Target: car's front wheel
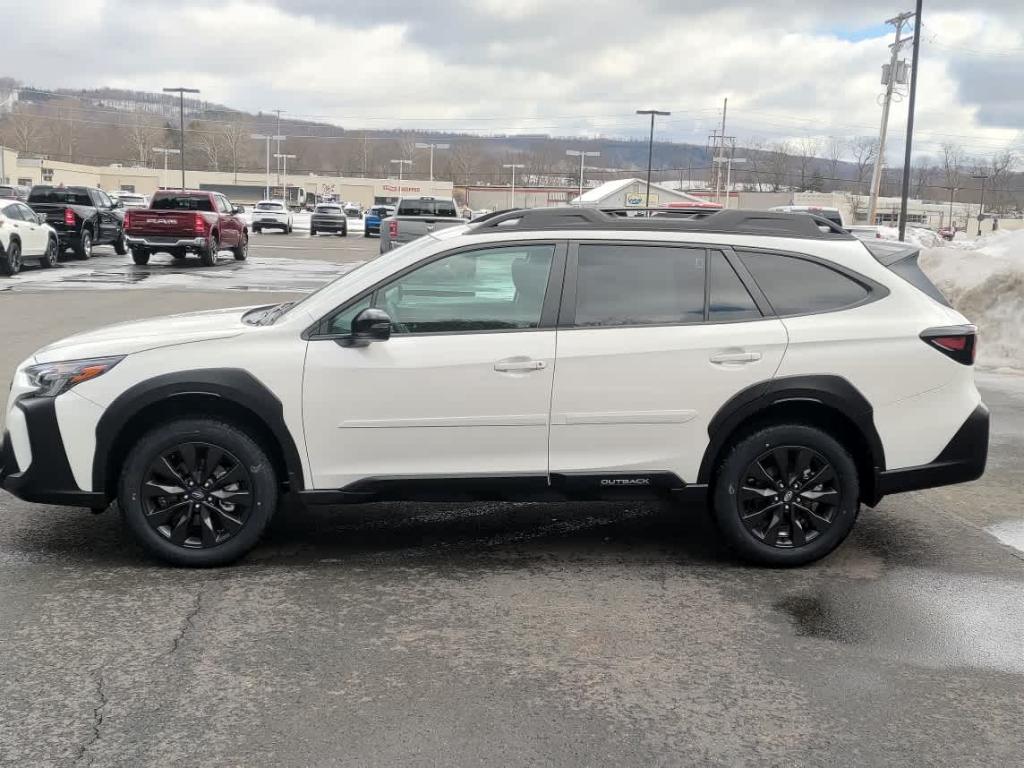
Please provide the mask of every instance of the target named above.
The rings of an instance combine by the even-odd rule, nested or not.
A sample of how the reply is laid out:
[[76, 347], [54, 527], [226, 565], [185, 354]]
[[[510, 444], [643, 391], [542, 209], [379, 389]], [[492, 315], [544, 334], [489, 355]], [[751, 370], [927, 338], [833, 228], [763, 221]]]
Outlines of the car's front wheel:
[[859, 509], [859, 484], [856, 466], [848, 451], [834, 438], [817, 428], [799, 424], [781, 424], [767, 427], [740, 439], [732, 446], [717, 472], [714, 489], [714, 516], [719, 529], [732, 548], [746, 560], [768, 566], [796, 566], [810, 563], [827, 555], [845, 539], [854, 525]]
[[150, 554], [176, 565], [203, 567], [225, 565], [244, 555], [256, 544], [277, 508], [278, 486], [274, 468], [264, 449], [246, 432], [231, 424], [207, 418], [180, 419], [154, 428], [131, 449], [120, 478], [118, 501], [126, 525]]

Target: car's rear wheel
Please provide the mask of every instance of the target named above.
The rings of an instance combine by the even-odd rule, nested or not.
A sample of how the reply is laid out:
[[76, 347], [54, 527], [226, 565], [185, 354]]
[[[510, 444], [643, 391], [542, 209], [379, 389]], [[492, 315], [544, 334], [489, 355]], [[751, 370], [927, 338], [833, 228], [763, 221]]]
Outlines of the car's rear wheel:
[[211, 418], [180, 419], [154, 428], [132, 448], [121, 475], [118, 500], [121, 513], [129, 529], [150, 554], [176, 565], [199, 567], [223, 565], [239, 558], [255, 545], [273, 515], [278, 501], [278, 484], [273, 466], [264, 449], [242, 429]]
[[136, 265], [143, 266], [148, 264], [150, 257], [150, 253], [146, 250], [136, 248], [138, 249], [132, 249], [131, 253], [133, 261]]
[[313, 227], [311, 227], [310, 232], [310, 236], [316, 236], [317, 234], [317, 229]]
[[16, 240], [11, 240], [6, 250], [6, 254], [0, 259], [0, 273], [9, 276], [17, 275], [21, 268], [21, 248], [20, 243]]
[[798, 424], [781, 424], [764, 428], [737, 441], [732, 447], [718, 469], [714, 489], [714, 515], [720, 531], [736, 552], [746, 560], [768, 566], [796, 566], [810, 563], [827, 555], [845, 539], [854, 525], [859, 509], [859, 484], [856, 466], [848, 451], [834, 438], [817, 428]]
[[286, 226], [285, 231], [286, 234], [291, 234], [293, 231], [293, 226], [290, 224]]
[[77, 259], [84, 260], [90, 259], [92, 254], [92, 235], [89, 229], [83, 229], [77, 244], [74, 248], [74, 254]]
[[252, 229], [253, 232], [257, 234], [261, 234], [262, 232], [262, 227], [254, 225]]
[[209, 247], [199, 252], [201, 263], [205, 266], [215, 266], [220, 247], [218, 239], [214, 235], [211, 239]]
[[59, 252], [58, 243], [56, 238], [49, 238], [47, 248], [39, 263], [41, 268], [52, 268], [58, 264]]
[[342, 228], [342, 230], [338, 233], [340, 237], [347, 237], [347, 226]]

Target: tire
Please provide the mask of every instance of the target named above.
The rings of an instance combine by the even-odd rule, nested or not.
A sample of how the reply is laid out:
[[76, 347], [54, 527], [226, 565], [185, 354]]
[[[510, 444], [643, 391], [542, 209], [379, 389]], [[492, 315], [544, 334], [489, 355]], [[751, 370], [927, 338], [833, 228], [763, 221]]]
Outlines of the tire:
[[859, 509], [859, 483], [856, 465], [847, 450], [834, 438], [817, 428], [799, 424], [780, 424], [763, 428], [736, 441], [718, 468], [714, 485], [713, 512], [716, 523], [726, 542], [744, 559], [757, 564], [777, 567], [798, 566], [813, 562], [829, 554], [846, 538], [855, 523]]
[[347, 237], [347, 226], [341, 230], [339, 234], [340, 237]]
[[182, 249], [174, 249], [169, 252], [173, 259], [177, 261], [184, 260], [188, 254]]
[[39, 262], [40, 268], [52, 268], [58, 264], [59, 256], [59, 251], [57, 239], [51, 238], [48, 241], [47, 250], [41, 258]]
[[20, 271], [22, 263], [21, 256], [21, 246], [19, 241], [15, 240], [11, 240], [3, 257], [0, 257], [0, 274], [8, 276], [14, 276]]
[[219, 252], [219, 242], [215, 236], [211, 241], [210, 247], [199, 252], [200, 259], [203, 266], [212, 266], [216, 265], [217, 255]]
[[285, 234], [291, 234], [293, 231], [293, 227], [292, 225], [288, 225], [285, 229]]
[[122, 256], [128, 254], [128, 247], [123, 230], [113, 244], [114, 245], [115, 253]]
[[74, 247], [74, 254], [76, 259], [83, 260], [87, 260], [91, 258], [92, 252], [92, 236], [91, 231], [87, 229], [83, 229], [78, 242]]
[[249, 244], [248, 233], [243, 232], [241, 241], [240, 241], [239, 245], [231, 249], [233, 255], [236, 261], [244, 261], [247, 259]]
[[310, 236], [313, 237], [317, 235], [317, 231], [316, 229], [311, 227], [310, 232]]
[[[279, 492], [275, 470], [265, 450], [244, 429], [210, 418], [179, 419], [154, 427], [132, 447], [121, 473], [118, 491], [118, 506], [127, 527], [149, 554], [177, 566], [212, 567], [236, 561], [256, 544], [276, 510]], [[158, 483], [166, 493], [146, 493], [146, 487]], [[217, 456], [212, 471], [205, 466], [208, 457]]]
[[369, 231], [364, 231], [364, 236], [365, 238], [369, 238], [371, 236]]
[[252, 231], [256, 234], [261, 234], [262, 232], [262, 228], [254, 225]]
[[141, 249], [133, 249], [131, 252], [132, 259], [135, 264], [140, 266], [144, 266], [148, 264], [150, 258], [150, 254], [148, 251]]

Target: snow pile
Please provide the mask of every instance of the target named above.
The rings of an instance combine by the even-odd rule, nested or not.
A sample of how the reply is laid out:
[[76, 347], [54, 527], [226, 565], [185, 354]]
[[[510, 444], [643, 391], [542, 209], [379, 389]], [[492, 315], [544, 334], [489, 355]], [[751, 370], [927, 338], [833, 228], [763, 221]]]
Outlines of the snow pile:
[[937, 247], [923, 248], [919, 262], [921, 267], [958, 310], [979, 327], [978, 362], [988, 366], [1024, 369], [1024, 230], [999, 232], [971, 241], [957, 241]]
[[[941, 247], [945, 242], [936, 232], [924, 228], [907, 226], [905, 241], [911, 244], [926, 248], [930, 248]], [[899, 230], [895, 227], [888, 227], [880, 226], [877, 231], [882, 239], [891, 240], [899, 240]]]

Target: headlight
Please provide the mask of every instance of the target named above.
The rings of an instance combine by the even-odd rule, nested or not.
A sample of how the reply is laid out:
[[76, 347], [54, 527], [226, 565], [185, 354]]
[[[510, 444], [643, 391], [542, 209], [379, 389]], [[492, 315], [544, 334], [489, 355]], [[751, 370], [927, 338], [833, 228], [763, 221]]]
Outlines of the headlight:
[[67, 391], [78, 384], [97, 378], [110, 370], [124, 358], [119, 356], [39, 364], [30, 366], [23, 370], [30, 382], [36, 389], [28, 397], [55, 397]]

